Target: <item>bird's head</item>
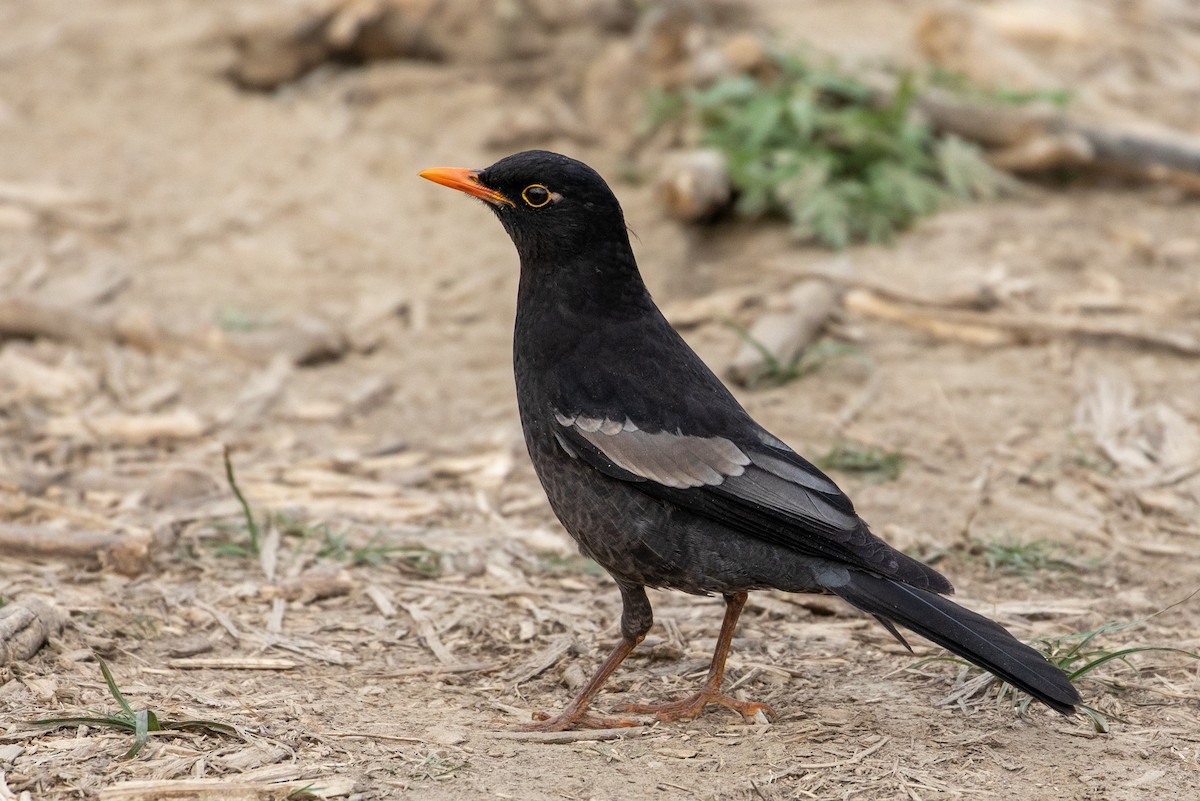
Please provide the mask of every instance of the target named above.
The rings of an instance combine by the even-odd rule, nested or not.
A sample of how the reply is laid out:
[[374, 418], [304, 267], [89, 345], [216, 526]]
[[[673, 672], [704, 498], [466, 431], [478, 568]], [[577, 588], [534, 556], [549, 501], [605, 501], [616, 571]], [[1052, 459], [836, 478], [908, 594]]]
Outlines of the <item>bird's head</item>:
[[619, 203], [602, 177], [582, 162], [556, 153], [535, 150], [521, 152], [507, 157], [484, 169], [440, 168], [424, 170], [419, 176], [479, 198], [487, 203], [508, 232], [525, 264], [553, 263], [565, 264], [581, 253], [613, 247], [628, 249], [628, 239]]

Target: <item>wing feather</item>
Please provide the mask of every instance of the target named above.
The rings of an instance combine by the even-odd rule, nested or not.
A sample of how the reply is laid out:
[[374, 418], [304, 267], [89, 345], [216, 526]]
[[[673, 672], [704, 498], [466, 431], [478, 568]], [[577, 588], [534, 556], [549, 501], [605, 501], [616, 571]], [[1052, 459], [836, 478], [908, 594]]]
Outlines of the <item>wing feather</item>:
[[[615, 465], [637, 476], [675, 488], [696, 487], [719, 484], [728, 476], [741, 474], [750, 459], [741, 449], [727, 439], [698, 437], [664, 432], [645, 432], [627, 419], [621, 422], [580, 416], [573, 418], [556, 415], [558, 422], [571, 428], [602, 453]], [[563, 423], [564, 418], [571, 420], [569, 424]]]
[[952, 592], [952, 587], [939, 573], [895, 550], [871, 534], [849, 500], [830, 478], [774, 437], [760, 430], [756, 442], [740, 444], [721, 436], [694, 436], [675, 431], [645, 431], [630, 420], [555, 413], [555, 436], [564, 451], [616, 479], [634, 482], [642, 491], [673, 502], [749, 536], [779, 544], [801, 553], [862, 567], [935, 592]]

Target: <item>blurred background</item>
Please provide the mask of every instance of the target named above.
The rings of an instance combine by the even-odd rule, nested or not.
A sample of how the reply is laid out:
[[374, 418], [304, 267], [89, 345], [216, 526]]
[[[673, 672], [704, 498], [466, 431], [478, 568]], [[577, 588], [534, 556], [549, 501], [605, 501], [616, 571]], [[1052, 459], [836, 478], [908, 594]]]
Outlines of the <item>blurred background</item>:
[[[121, 798], [160, 797], [185, 780], [240, 780], [256, 791], [359, 797], [442, 797], [947, 798], [971, 794], [1130, 798], [1184, 787], [1197, 770], [1197, 603], [1200, 526], [1200, 7], [1186, 0], [992, 1], [818, 0], [315, 0], [309, 2], [47, 1], [0, 5], [0, 601], [2, 798], [93, 798], [128, 780], [155, 780]], [[830, 601], [765, 592], [752, 597], [729, 664], [734, 684], [785, 713], [773, 727], [749, 726], [722, 711], [622, 740], [558, 744], [490, 736], [566, 701], [617, 636], [618, 593], [557, 527], [523, 452], [509, 362], [518, 263], [510, 241], [485, 207], [416, 178], [428, 166], [480, 167], [530, 147], [560, 151], [595, 166], [621, 199], [645, 280], [671, 320], [760, 421], [833, 475], [878, 534], [950, 575], [964, 603], [997, 618], [1079, 675], [1089, 714], [1068, 721], [1031, 708], [920, 642], [912, 657], [879, 628]], [[657, 593], [657, 627], [599, 704], [679, 693], [708, 664], [721, 602]], [[121, 710], [96, 660], [101, 657], [135, 709], [213, 724], [153, 738], [126, 760], [137, 725], [27, 727], [27, 721]]]

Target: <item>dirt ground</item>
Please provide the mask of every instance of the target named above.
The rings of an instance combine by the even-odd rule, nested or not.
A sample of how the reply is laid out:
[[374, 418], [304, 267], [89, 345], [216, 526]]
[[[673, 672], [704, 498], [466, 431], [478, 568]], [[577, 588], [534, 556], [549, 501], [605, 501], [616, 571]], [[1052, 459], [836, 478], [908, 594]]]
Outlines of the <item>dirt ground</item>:
[[[1192, 797], [1200, 783], [1200, 677], [1195, 659], [1155, 651], [1108, 663], [1079, 683], [1086, 704], [1106, 714], [1110, 731], [1038, 708], [1021, 715], [993, 694], [961, 696], [966, 674], [947, 662], [918, 663], [876, 624], [831, 601], [757, 592], [734, 641], [728, 682], [780, 712], [773, 725], [753, 725], [717, 709], [688, 724], [648, 725], [615, 739], [545, 742], [512, 734], [533, 710], [559, 709], [615, 641], [620, 608], [612, 582], [577, 556], [546, 505], [521, 445], [508, 358], [517, 270], [510, 241], [479, 205], [415, 178], [427, 166], [484, 166], [510, 151], [538, 145], [577, 155], [614, 179], [648, 284], [704, 358], [723, 371], [740, 344], [726, 317], [748, 325], [769, 300], [815, 269], [933, 299], [990, 285], [1006, 314], [1070, 312], [1200, 336], [1200, 205], [1172, 188], [1105, 181], [1044, 185], [1024, 197], [945, 211], [887, 245], [833, 252], [795, 245], [780, 225], [742, 222], [691, 230], [667, 218], [651, 181], [629, 182], [626, 140], [592, 121], [547, 124], [581, 70], [629, 33], [583, 24], [524, 57], [328, 66], [272, 93], [243, 92], [226, 80], [231, 32], [292, 5], [222, 1], [47, 0], [0, 4], [0, 300], [28, 297], [95, 323], [54, 337], [0, 340], [0, 521], [30, 532], [119, 534], [104, 561], [0, 554], [0, 599], [47, 598], [67, 616], [64, 631], [34, 655], [0, 668], [0, 798], [162, 798], [162, 790], [115, 793], [122, 781], [204, 779], [285, 784], [273, 791], [226, 788], [218, 798], [281, 797], [298, 788], [349, 798], [1123, 799]], [[1096, 638], [1094, 647], [1166, 646], [1200, 651], [1200, 599], [1177, 604], [1200, 586], [1200, 372], [1195, 357], [1117, 339], [1060, 337], [988, 349], [851, 313], [844, 324], [857, 350], [802, 381], [736, 394], [762, 423], [803, 452], [820, 456], [843, 438], [903, 453], [906, 467], [894, 482], [834, 472], [877, 532], [947, 573], [963, 603], [1004, 621], [1021, 639], [1057, 638], [1111, 623], [1135, 623]], [[1108, 107], [1200, 134], [1200, 38], [1200, 14], [1183, 1], [1062, 4], [1083, 22], [1081, 37], [1013, 45], [1026, 63]], [[785, 43], [813, 42], [854, 62], [918, 60], [912, 32], [925, 2], [755, 0], [747, 18]], [[720, 600], [654, 592], [656, 628], [598, 699], [598, 708], [681, 694], [703, 675], [721, 617]], [[37, 730], [28, 720], [117, 711], [99, 671], [102, 655], [135, 710], [236, 725], [245, 739], [192, 731], [158, 736], [129, 760], [130, 734], [98, 726]], [[224, 445], [264, 532], [261, 558], [238, 554], [248, 535], [221, 465]], [[1054, 555], [1022, 569], [987, 564], [988, 545], [1041, 542], [1026, 553]], [[918, 658], [939, 651], [914, 641]]]

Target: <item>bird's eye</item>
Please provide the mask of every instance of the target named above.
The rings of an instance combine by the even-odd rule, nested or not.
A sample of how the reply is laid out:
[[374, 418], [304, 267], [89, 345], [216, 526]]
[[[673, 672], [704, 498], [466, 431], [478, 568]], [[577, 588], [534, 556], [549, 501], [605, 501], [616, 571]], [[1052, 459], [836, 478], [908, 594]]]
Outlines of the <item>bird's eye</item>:
[[552, 195], [546, 187], [540, 184], [533, 184], [528, 186], [523, 190], [522, 195], [523, 200], [532, 208], [540, 208], [548, 204], [552, 200]]

